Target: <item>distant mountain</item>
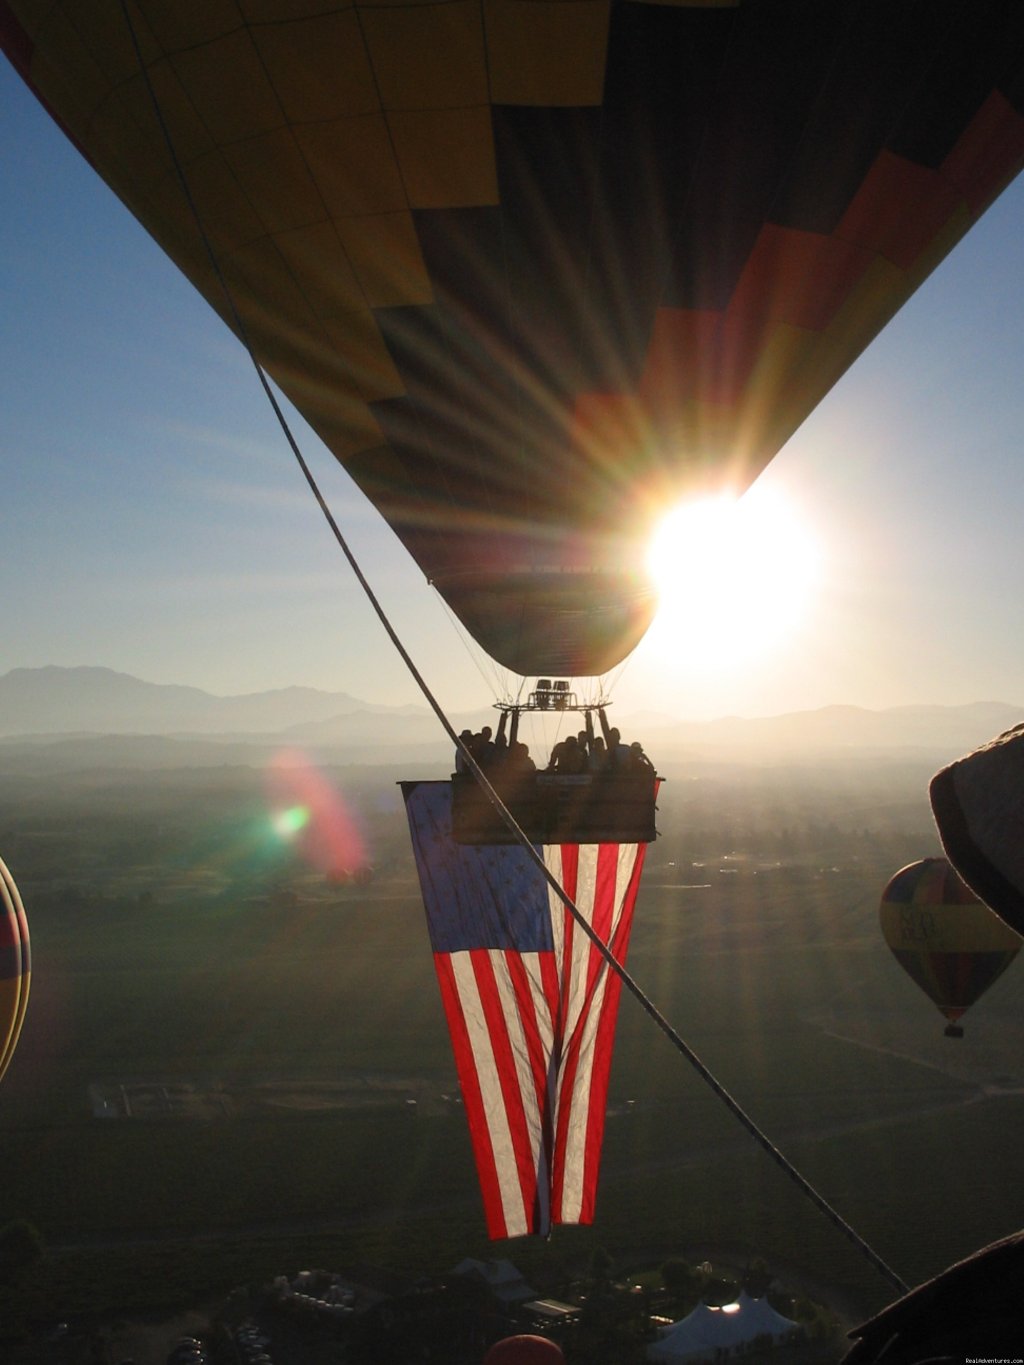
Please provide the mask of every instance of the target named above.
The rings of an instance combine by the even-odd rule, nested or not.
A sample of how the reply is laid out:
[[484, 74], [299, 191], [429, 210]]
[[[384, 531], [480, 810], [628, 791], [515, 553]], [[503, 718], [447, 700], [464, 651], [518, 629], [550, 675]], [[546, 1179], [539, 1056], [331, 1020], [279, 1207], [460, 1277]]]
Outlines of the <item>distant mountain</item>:
[[[930, 705], [900, 707], [877, 711], [852, 706], [836, 705], [810, 711], [755, 718], [725, 717], [709, 721], [677, 721], [658, 713], [615, 714], [612, 718], [627, 740], [639, 738], [655, 758], [666, 753], [678, 755], [692, 749], [712, 749], [732, 757], [779, 756], [826, 752], [836, 758], [862, 751], [917, 749], [958, 754], [981, 744], [1024, 719], [1024, 708], [1001, 703], [979, 703], [949, 707]], [[296, 743], [325, 746], [429, 743], [438, 733], [438, 723], [432, 715], [372, 716], [354, 713], [296, 727], [289, 733]], [[475, 728], [494, 721], [494, 713], [482, 710], [476, 714], [450, 716], [454, 729]]]
[[[362, 745], [396, 745], [425, 744], [441, 740], [449, 747], [440, 723], [433, 712], [424, 710], [418, 713], [392, 713], [357, 711], [292, 727], [282, 736], [295, 744], [350, 748]], [[482, 708], [474, 713], [451, 713], [448, 718], [456, 733], [468, 728], [475, 731], [486, 725], [495, 726], [497, 717], [492, 709]]]
[[99, 667], [49, 668], [15, 669], [0, 677], [0, 736], [79, 734], [210, 734], [231, 735], [279, 733], [294, 726], [314, 723], [357, 712], [400, 717], [425, 712], [415, 707], [388, 707], [356, 699], [345, 693], [295, 687], [223, 698], [193, 687], [148, 683], [126, 674]]
[[[17, 669], [0, 677], [0, 733], [7, 761], [21, 761], [21, 749], [48, 747], [47, 763], [147, 767], [258, 763], [278, 746], [294, 744], [346, 764], [382, 764], [404, 759], [448, 765], [451, 749], [434, 715], [423, 706], [388, 707], [340, 694], [297, 687], [239, 696], [219, 697], [196, 688], [148, 683], [106, 668]], [[840, 761], [907, 755], [938, 765], [974, 748], [1024, 719], [1024, 708], [995, 702], [955, 706], [906, 706], [876, 711], [843, 705], [768, 717], [727, 717], [705, 722], [677, 721], [661, 715], [614, 715], [626, 739], [639, 738], [663, 771], [692, 759], [760, 763]], [[456, 731], [495, 722], [494, 711], [483, 707], [477, 712], [450, 716]]]
[[863, 751], [923, 749], [955, 756], [974, 748], [1024, 720], [1024, 708], [997, 702], [981, 702], [956, 706], [921, 705], [890, 708], [877, 711], [846, 705], [835, 705], [811, 711], [756, 718], [727, 717], [707, 722], [657, 725], [653, 718], [643, 734], [675, 748], [688, 745], [736, 751], [753, 757], [768, 752], [775, 756], [786, 753], [827, 752], [833, 756]]

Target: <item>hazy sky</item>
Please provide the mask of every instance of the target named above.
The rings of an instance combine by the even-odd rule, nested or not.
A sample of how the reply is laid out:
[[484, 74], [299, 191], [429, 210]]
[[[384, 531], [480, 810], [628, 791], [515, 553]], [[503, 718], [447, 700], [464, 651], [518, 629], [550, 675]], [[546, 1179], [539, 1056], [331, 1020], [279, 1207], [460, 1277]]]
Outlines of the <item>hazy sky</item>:
[[[241, 346], [64, 139], [0, 57], [0, 673], [19, 666], [99, 664], [157, 682], [189, 683], [223, 695], [303, 684], [396, 704], [419, 696], [357, 589], [293, 463]], [[1024, 406], [1024, 177], [1005, 195], [858, 362], [777, 458], [762, 481], [790, 499], [818, 543], [822, 573], [802, 626], [759, 657], [732, 665], [694, 631], [670, 651], [645, 642], [615, 685], [621, 708], [671, 710], [683, 717], [773, 713], [844, 702], [876, 708], [917, 702], [1024, 701], [1024, 488], [1019, 474]], [[494, 671], [468, 648], [403, 548], [299, 419], [298, 434], [337, 516], [424, 674], [450, 709], [488, 703]]]

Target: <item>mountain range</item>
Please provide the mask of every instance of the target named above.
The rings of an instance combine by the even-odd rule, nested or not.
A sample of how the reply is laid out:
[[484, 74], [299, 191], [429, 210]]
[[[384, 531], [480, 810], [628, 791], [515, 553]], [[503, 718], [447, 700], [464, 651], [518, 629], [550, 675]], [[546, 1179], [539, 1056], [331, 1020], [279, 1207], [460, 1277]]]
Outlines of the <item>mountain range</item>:
[[410, 706], [394, 708], [359, 700], [345, 693], [297, 687], [233, 696], [217, 696], [195, 687], [152, 683], [104, 667], [49, 667], [14, 669], [0, 677], [0, 737], [53, 734], [265, 734], [354, 714], [399, 717], [425, 714], [424, 709]]
[[[250, 762], [281, 744], [313, 748], [343, 762], [388, 763], [399, 757], [444, 762], [450, 745], [426, 706], [384, 706], [343, 693], [296, 687], [236, 696], [217, 696], [194, 687], [150, 683], [104, 667], [14, 669], [0, 677], [0, 743], [11, 761], [17, 751], [47, 745], [54, 761], [119, 766], [197, 766]], [[941, 764], [983, 743], [1022, 720], [1022, 707], [996, 701], [957, 706], [919, 705], [876, 710], [840, 705], [768, 717], [685, 721], [659, 714], [615, 716], [627, 739], [640, 736], [651, 754], [662, 760], [709, 753], [726, 760], [770, 761], [855, 758], [860, 755], [917, 755]], [[456, 730], [495, 722], [494, 711], [483, 706], [478, 712], [451, 716]]]

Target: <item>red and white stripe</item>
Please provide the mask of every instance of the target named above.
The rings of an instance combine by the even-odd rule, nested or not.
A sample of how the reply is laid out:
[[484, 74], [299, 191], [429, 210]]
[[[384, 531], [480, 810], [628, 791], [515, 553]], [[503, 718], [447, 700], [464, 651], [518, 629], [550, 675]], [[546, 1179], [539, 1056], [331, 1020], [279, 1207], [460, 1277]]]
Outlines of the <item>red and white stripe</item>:
[[[555, 952], [518, 953], [494, 948], [434, 954], [477, 1164], [490, 1237], [499, 1238], [546, 1232], [553, 1223], [590, 1222], [593, 1215], [620, 982], [553, 892], [548, 893]], [[621, 963], [625, 959], [645, 845], [554, 845], [543, 849], [547, 865]]]

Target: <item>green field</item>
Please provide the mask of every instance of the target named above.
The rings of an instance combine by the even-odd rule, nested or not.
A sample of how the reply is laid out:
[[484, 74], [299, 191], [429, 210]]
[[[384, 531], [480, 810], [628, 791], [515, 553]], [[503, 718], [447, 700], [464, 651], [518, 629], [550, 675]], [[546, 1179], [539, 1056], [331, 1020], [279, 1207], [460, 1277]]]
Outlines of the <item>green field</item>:
[[[0, 1138], [5, 1174], [2, 1216], [33, 1222], [68, 1276], [50, 1275], [53, 1311], [68, 1311], [61, 1294], [97, 1302], [128, 1265], [150, 1268], [167, 1297], [295, 1267], [290, 1260], [361, 1260], [414, 1269], [444, 1270], [463, 1255], [488, 1253], [423, 918], [392, 790], [361, 779], [379, 872], [371, 887], [329, 887], [299, 865], [259, 860], [252, 790], [243, 775], [200, 788], [184, 775], [155, 788], [114, 778], [25, 804], [1, 794], [0, 846], [22, 884], [32, 924], [35, 975], [24, 1037], [0, 1095]], [[734, 781], [723, 814], [709, 798], [700, 835], [665, 811], [639, 904], [630, 967], [657, 1005], [755, 1119], [902, 1277], [912, 1283], [1024, 1221], [1024, 1151], [1015, 1136], [1022, 1116], [1021, 987], [1012, 968], [975, 1010], [962, 1043], [942, 1039], [940, 1017], [892, 961], [877, 935], [877, 894], [905, 848], [921, 847], [916, 806], [872, 829], [847, 787], [825, 787], [795, 815], [785, 856], [769, 856], [771, 789], [764, 778], [744, 808]], [[867, 1311], [891, 1298], [890, 1288], [753, 1143], [628, 996], [623, 997], [596, 1228], [560, 1230], [549, 1244], [497, 1248], [546, 1276], [604, 1246], [623, 1267], [717, 1245], [789, 1266]], [[91, 1092], [179, 1085], [224, 1098], [221, 1116], [95, 1117]], [[340, 1108], [320, 1103], [326, 1081], [373, 1092]], [[301, 1097], [289, 1108], [263, 1103], [272, 1085]], [[713, 819], [731, 820], [728, 837], [714, 838]], [[39, 852], [62, 837], [59, 860]]]

